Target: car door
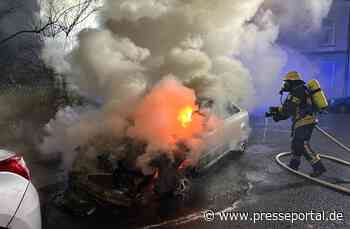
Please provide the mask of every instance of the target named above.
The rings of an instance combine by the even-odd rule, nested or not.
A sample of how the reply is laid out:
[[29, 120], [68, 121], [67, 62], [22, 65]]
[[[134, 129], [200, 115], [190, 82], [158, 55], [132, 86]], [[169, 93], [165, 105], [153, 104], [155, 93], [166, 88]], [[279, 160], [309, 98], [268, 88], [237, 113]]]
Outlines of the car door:
[[248, 112], [238, 107], [232, 103], [221, 104], [214, 104], [210, 109], [210, 113], [221, 119], [222, 123], [218, 127], [210, 132], [206, 136], [206, 151], [202, 155], [200, 159], [197, 167], [199, 171], [205, 170], [214, 164], [227, 153], [234, 150], [239, 150], [240, 142], [246, 142], [248, 138], [249, 132], [249, 117]]
[[213, 115], [221, 120], [219, 125], [213, 130], [206, 134], [205, 138], [206, 146], [206, 151], [202, 155], [199, 162], [198, 166], [199, 170], [207, 168], [214, 164], [230, 150], [231, 150], [233, 144], [238, 142], [241, 138], [240, 133], [242, 115], [241, 114], [241, 110], [234, 106], [230, 103], [222, 104], [217, 104], [212, 105], [209, 110], [209, 115]]
[[226, 142], [227, 146], [226, 151], [232, 151], [239, 150], [240, 144], [247, 141], [249, 134], [250, 130], [249, 125], [249, 116], [247, 111], [240, 108], [233, 103], [229, 103], [226, 108], [227, 110], [228, 116], [225, 120], [225, 134], [227, 137]]

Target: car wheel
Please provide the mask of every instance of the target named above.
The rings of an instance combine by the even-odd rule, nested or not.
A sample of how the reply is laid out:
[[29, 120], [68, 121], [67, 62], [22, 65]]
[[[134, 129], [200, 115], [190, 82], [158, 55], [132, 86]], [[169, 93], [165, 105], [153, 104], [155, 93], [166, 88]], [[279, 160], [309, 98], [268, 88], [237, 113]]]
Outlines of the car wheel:
[[241, 141], [243, 142], [239, 143], [239, 150], [237, 150], [241, 153], [245, 153], [247, 149], [247, 146], [248, 142], [246, 141]]
[[243, 142], [240, 142], [238, 147], [236, 148], [238, 149], [232, 150], [229, 152], [229, 158], [234, 160], [239, 158], [243, 155], [244, 155], [247, 149], [247, 143], [249, 142], [245, 141], [241, 141]]
[[191, 184], [190, 180], [186, 178], [182, 178], [181, 180], [180, 178], [179, 184], [177, 188], [174, 192], [174, 195], [183, 199], [186, 199], [191, 189]]

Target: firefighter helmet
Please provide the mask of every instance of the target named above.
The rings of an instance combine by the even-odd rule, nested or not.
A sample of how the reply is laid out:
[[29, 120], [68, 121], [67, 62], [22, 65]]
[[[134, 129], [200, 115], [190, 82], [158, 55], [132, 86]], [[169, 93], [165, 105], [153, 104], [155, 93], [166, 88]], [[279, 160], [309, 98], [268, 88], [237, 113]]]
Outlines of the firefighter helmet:
[[285, 76], [283, 80], [286, 81], [290, 80], [291, 81], [301, 80], [301, 78], [298, 72], [296, 71], [290, 71], [292, 72], [288, 72]]

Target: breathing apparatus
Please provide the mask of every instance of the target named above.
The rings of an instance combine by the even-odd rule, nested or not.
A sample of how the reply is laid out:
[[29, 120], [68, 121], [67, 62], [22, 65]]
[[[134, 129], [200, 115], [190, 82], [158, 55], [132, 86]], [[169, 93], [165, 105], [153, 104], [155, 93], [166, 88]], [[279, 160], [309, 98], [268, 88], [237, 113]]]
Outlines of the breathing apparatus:
[[280, 95], [283, 96], [283, 93], [288, 92], [291, 90], [291, 83], [287, 80], [285, 80], [285, 82], [284, 80], [281, 88], [279, 92]]
[[328, 108], [328, 102], [325, 94], [321, 87], [320, 83], [317, 80], [313, 79], [314, 80], [310, 80], [307, 84], [307, 87], [310, 95], [312, 99], [312, 101], [314, 108], [317, 112], [320, 112]]
[[281, 88], [279, 92], [280, 96], [280, 102], [282, 106], [283, 103], [283, 96], [286, 91], [286, 93], [289, 92], [291, 89], [290, 82], [286, 81], [283, 81], [282, 87]]
[[[317, 112], [321, 112], [328, 108], [328, 102], [325, 94], [320, 84], [316, 79], [311, 79], [306, 85], [307, 92], [311, 98], [312, 103], [314, 111]], [[283, 93], [286, 92], [290, 92], [293, 88], [293, 82], [297, 81], [301, 81], [301, 78], [298, 72], [294, 71], [291, 71], [285, 76], [283, 80], [283, 84], [279, 92], [281, 96], [280, 100], [282, 105], [283, 101]]]

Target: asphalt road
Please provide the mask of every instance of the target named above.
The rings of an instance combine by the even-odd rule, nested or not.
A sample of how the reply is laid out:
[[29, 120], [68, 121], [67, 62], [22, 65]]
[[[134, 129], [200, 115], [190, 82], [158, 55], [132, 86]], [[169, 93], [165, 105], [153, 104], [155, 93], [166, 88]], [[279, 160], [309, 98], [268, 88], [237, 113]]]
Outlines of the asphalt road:
[[[290, 135], [289, 128], [290, 122], [284, 122], [276, 124], [270, 121], [267, 126], [263, 118], [253, 118], [250, 146], [244, 155], [229, 155], [212, 168], [207, 174], [194, 180], [194, 192], [189, 200], [183, 201], [165, 200], [159, 203], [139, 209], [133, 209], [129, 212], [116, 216], [108, 212], [100, 210], [95, 215], [83, 218], [74, 217], [54, 206], [50, 200], [55, 193], [63, 188], [64, 175], [63, 170], [54, 164], [50, 165], [37, 160], [29, 163], [34, 178], [34, 182], [39, 189], [43, 208], [44, 228], [53, 229], [63, 228], [67, 229], [84, 228], [178, 228], [191, 229], [208, 228], [212, 229], [237, 228], [253, 229], [268, 228], [310, 228], [320, 229], [339, 228], [350, 228], [350, 197], [297, 177], [280, 168], [274, 161], [274, 156], [280, 152], [289, 151]], [[309, 219], [295, 222], [287, 221], [274, 221], [265, 219], [254, 223], [250, 220], [234, 220], [222, 221], [217, 213], [213, 222], [206, 222], [203, 216], [203, 212], [209, 210], [214, 212], [249, 213], [249, 217], [254, 216], [266, 217], [266, 213], [282, 213], [287, 214], [293, 212], [298, 213], [325, 212], [325, 216], [334, 211], [342, 215], [341, 221], [312, 220], [309, 214]], [[349, 125], [350, 115], [330, 115], [321, 118], [320, 125], [338, 137], [346, 144], [350, 145]], [[339, 149], [318, 133], [314, 133], [312, 145], [317, 151], [350, 160], [350, 154]], [[343, 167], [328, 161], [324, 161], [329, 172], [322, 178], [332, 182], [336, 181], [350, 187], [350, 168]], [[304, 162], [301, 171], [311, 172], [310, 166]]]

